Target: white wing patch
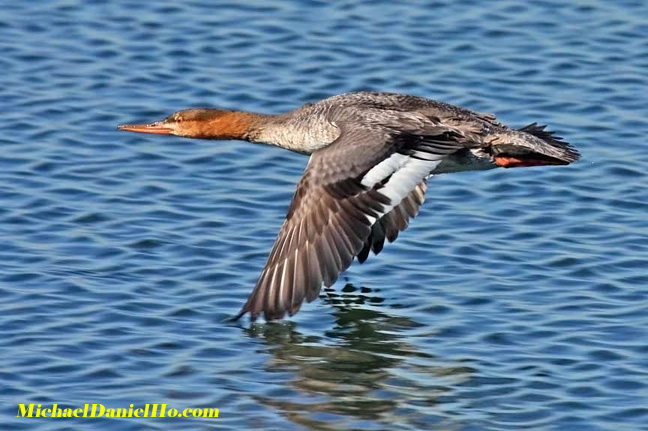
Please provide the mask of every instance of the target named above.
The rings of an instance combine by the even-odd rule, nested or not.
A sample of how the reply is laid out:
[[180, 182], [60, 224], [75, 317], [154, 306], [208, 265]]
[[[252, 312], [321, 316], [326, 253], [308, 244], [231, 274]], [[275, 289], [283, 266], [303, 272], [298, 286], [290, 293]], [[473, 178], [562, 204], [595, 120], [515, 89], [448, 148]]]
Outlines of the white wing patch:
[[387, 206], [376, 218], [370, 216], [366, 216], [372, 224], [379, 218], [390, 211], [397, 205], [423, 180], [428, 177], [433, 170], [440, 164], [444, 156], [425, 153], [415, 152], [412, 156], [395, 153], [367, 172], [360, 182], [367, 187], [373, 187], [388, 178], [387, 182], [379, 189], [380, 193], [389, 198], [391, 205]]
[[395, 171], [379, 192], [390, 199], [392, 205], [384, 210], [384, 214], [390, 211], [397, 205], [423, 180], [434, 170], [441, 160], [425, 160], [408, 156], [408, 159], [399, 170]]
[[407, 161], [410, 157], [399, 153], [395, 153], [378, 164], [368, 171], [362, 179], [361, 184], [366, 187], [371, 188], [385, 179], [401, 168]]

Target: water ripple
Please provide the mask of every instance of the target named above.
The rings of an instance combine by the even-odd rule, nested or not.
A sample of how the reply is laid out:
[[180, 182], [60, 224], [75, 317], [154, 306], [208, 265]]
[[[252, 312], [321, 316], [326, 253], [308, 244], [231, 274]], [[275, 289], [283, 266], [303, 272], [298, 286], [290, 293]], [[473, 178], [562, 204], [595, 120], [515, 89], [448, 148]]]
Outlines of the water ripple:
[[[486, 8], [479, 2], [295, 2], [119, 2], [16, 2], [0, 14], [3, 120], [0, 125], [0, 322], [2, 422], [7, 429], [169, 429], [165, 419], [17, 419], [20, 402], [73, 407], [97, 401], [111, 408], [162, 402], [175, 407], [219, 407], [219, 419], [177, 419], [173, 429], [352, 429], [401, 430], [620, 429], [647, 430], [648, 249], [647, 112], [644, 95], [648, 82], [647, 8], [644, 2], [497, 2]], [[421, 214], [399, 240], [363, 265], [354, 264], [336, 285], [289, 322], [235, 326], [224, 321], [238, 310], [256, 280], [287, 209], [296, 182], [306, 163], [305, 157], [261, 146], [126, 134], [115, 131], [116, 123], [155, 120], [183, 107], [208, 106], [277, 112], [342, 92], [362, 89], [409, 92], [493, 113], [509, 124], [547, 123], [583, 152], [583, 161], [570, 167], [464, 173], [434, 178]]]

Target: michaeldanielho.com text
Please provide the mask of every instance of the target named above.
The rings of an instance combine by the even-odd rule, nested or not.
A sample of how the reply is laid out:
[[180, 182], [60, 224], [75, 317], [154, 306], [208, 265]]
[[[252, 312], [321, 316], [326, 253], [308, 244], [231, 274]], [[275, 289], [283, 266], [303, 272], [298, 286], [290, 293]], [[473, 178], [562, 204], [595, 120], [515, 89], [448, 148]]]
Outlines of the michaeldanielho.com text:
[[127, 408], [107, 408], [101, 404], [86, 404], [82, 407], [76, 408], [62, 407], [58, 407], [58, 404], [53, 404], [51, 408], [44, 408], [39, 404], [19, 404], [17, 417], [42, 418], [57, 418], [88, 417], [99, 418], [103, 417], [112, 418], [147, 418], [168, 417], [191, 418], [214, 418], [219, 416], [219, 409], [211, 408], [187, 408], [180, 410], [173, 408], [168, 408], [166, 404], [147, 404], [143, 407], [135, 409], [133, 403]]

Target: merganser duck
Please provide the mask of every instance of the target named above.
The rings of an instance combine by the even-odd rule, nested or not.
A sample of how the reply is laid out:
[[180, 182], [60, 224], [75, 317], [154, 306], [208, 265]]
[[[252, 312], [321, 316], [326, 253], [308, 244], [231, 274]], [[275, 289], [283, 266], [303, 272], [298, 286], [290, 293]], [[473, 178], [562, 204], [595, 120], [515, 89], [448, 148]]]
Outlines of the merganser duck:
[[296, 314], [305, 299], [309, 303], [317, 298], [322, 285], [331, 286], [356, 257], [362, 264], [372, 250], [375, 255], [382, 250], [385, 240], [392, 242], [417, 214], [425, 196], [427, 179], [433, 175], [455, 171], [554, 165], [567, 165], [579, 159], [579, 151], [535, 122], [519, 129], [512, 129], [497, 121], [493, 115], [474, 112], [463, 108], [425, 98], [395, 93], [355, 92], [331, 97], [316, 103], [308, 103], [290, 112], [274, 115], [206, 108], [196, 108], [179, 111], [158, 122], [119, 126], [119, 130], [205, 139], [233, 139], [274, 145], [311, 156], [299, 183], [285, 220], [254, 290], [234, 320], [249, 312], [252, 322], [262, 313], [267, 321]]

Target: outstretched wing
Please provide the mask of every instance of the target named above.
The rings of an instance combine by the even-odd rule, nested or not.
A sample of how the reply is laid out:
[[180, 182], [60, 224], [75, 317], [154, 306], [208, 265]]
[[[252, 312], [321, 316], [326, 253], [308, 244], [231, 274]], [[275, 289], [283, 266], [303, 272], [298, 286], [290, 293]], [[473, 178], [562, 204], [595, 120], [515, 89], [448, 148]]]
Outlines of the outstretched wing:
[[[331, 286], [368, 243], [384, 242], [384, 237], [371, 239], [373, 225], [378, 221], [383, 228], [403, 230], [397, 214], [385, 216], [400, 205], [411, 217], [416, 212], [411, 209], [410, 195], [414, 196], [416, 210], [421, 203], [424, 190], [424, 180], [445, 156], [463, 147], [455, 132], [437, 124], [411, 133], [386, 127], [368, 126], [353, 124], [353, 128], [340, 125], [341, 133], [337, 140], [328, 146], [313, 153], [298, 186], [286, 218], [255, 288], [236, 319], [249, 312], [253, 321], [263, 312], [266, 321], [297, 313], [304, 300], [310, 302], [317, 297], [322, 285]], [[394, 235], [389, 232], [388, 239]]]
[[400, 232], [405, 230], [408, 227], [410, 218], [413, 218], [418, 215], [419, 209], [425, 199], [425, 193], [427, 189], [427, 181], [424, 180], [416, 186], [413, 191], [389, 212], [384, 215], [372, 225], [371, 232], [364, 245], [362, 250], [358, 253], [357, 258], [360, 263], [364, 263], [368, 257], [370, 250], [377, 254], [383, 249], [385, 240], [391, 243], [396, 240]]

